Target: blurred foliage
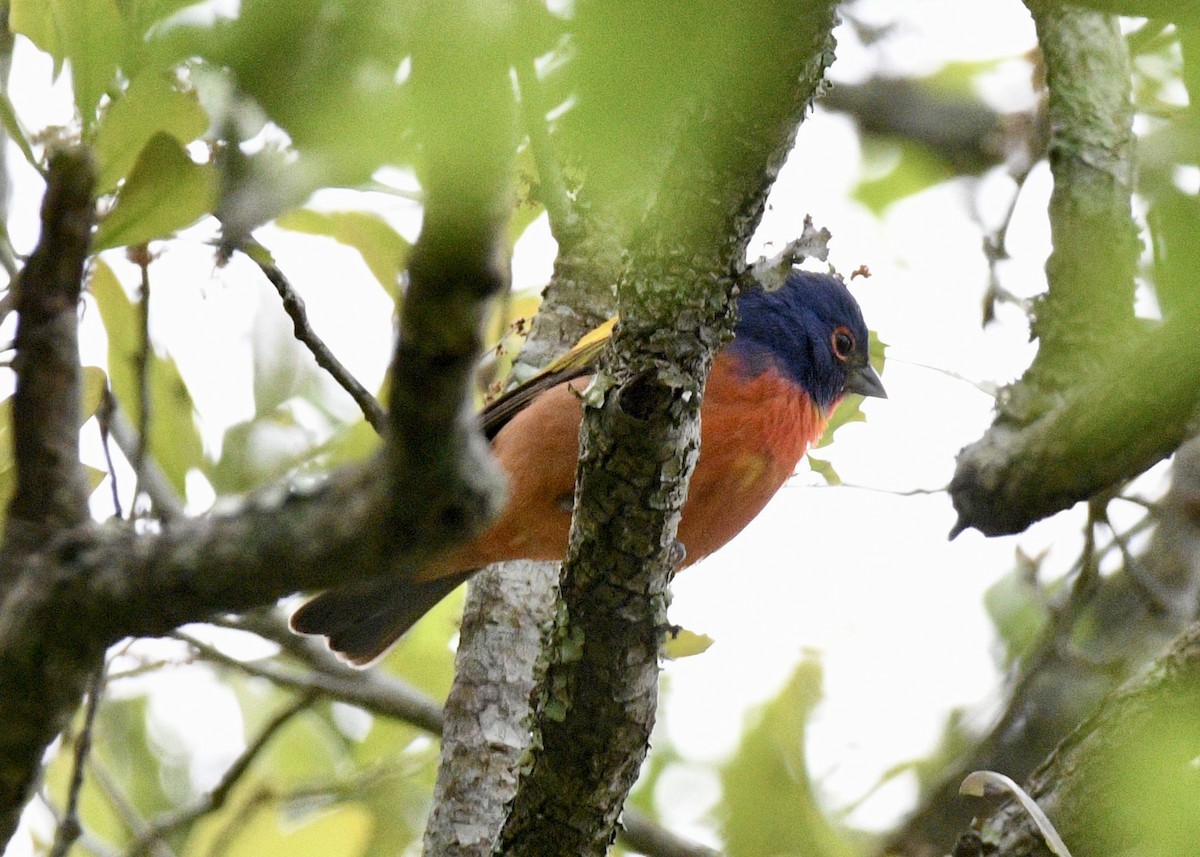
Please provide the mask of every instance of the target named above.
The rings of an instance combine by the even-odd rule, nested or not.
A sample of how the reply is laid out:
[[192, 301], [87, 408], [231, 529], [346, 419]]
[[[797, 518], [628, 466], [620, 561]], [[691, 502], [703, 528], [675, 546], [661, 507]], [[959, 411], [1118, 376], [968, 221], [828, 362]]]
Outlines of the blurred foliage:
[[1183, 857], [1194, 853], [1200, 832], [1200, 817], [1194, 810], [1200, 803], [1200, 738], [1196, 730], [1194, 708], [1182, 708], [1170, 700], [1164, 700], [1142, 718], [1146, 722], [1139, 730], [1139, 740], [1121, 742], [1113, 746], [1104, 771], [1097, 773], [1097, 779], [1111, 784], [1114, 791], [1122, 799], [1112, 802], [1104, 801], [1104, 812], [1094, 812], [1087, 819], [1087, 830], [1094, 832], [1094, 842], [1102, 842], [1114, 852], [1135, 853], [1148, 842], [1154, 843], [1154, 853], [1163, 857]]
[[1029, 558], [1018, 550], [1016, 568], [996, 582], [985, 592], [984, 605], [999, 638], [1001, 666], [1005, 669], [1010, 668], [1030, 651], [1043, 633], [1051, 617], [1051, 600], [1054, 590], [1041, 585], [1036, 576], [1041, 558]]
[[878, 215], [896, 201], [953, 178], [955, 173], [938, 154], [920, 145], [903, 140], [868, 140], [864, 141], [863, 150], [864, 172], [868, 177], [859, 183], [854, 192], [855, 197]]
[[[359, 253], [375, 282], [398, 301], [410, 246], [389, 218], [365, 205], [326, 210], [309, 201], [313, 191], [331, 186], [377, 191], [382, 167], [421, 177], [432, 148], [453, 145], [453, 127], [430, 140], [433, 115], [447, 103], [472, 105], [475, 93], [458, 91], [456, 69], [465, 46], [454, 39], [460, 24], [489, 36], [468, 47], [492, 53], [525, 70], [536, 63], [550, 137], [572, 180], [569, 188], [542, 187], [531, 145], [521, 144], [509, 247], [544, 210], [543, 195], [560, 191], [573, 201], [578, 181], [628, 214], [622, 228], [633, 231], [676, 138], [683, 107], [699, 92], [720, 89], [737, 99], [755, 84], [754, 51], [771, 49], [754, 4], [668, 2], [631, 4], [582, 0], [561, 15], [536, 2], [508, 4], [373, 0], [243, 0], [235, 17], [204, 19], [191, 0], [11, 0], [9, 26], [54, 59], [55, 74], [69, 75], [78, 117], [72, 133], [91, 145], [98, 167], [102, 217], [95, 248], [112, 251], [169, 238], [199, 222], [219, 223], [235, 244], [263, 223], [339, 242]], [[261, 750], [222, 806], [166, 837], [178, 855], [376, 855], [416, 848], [433, 785], [437, 743], [411, 725], [322, 700], [291, 717]], [[302, 351], [270, 343], [253, 355], [254, 412], [225, 433], [220, 460], [206, 459], [191, 395], [169, 348], [150, 345], [150, 452], [182, 495], [189, 472], [198, 469], [220, 494], [246, 491], [272, 478], [364, 458], [378, 441], [367, 423], [337, 418]], [[1150, 237], [1142, 283], [1165, 315], [1195, 307], [1200, 211], [1194, 177], [1200, 154], [1194, 105], [1200, 96], [1200, 35], [1148, 20], [1131, 29], [1134, 95], [1144, 124], [1138, 189]], [[778, 696], [750, 717], [736, 753], [719, 766], [721, 799], [708, 819], [731, 855], [850, 855], [861, 850], [826, 820], [804, 751], [808, 718], [820, 700], [820, 668], [812, 658], [802, 662]], [[79, 810], [88, 838], [124, 850], [154, 821], [193, 806], [201, 796], [188, 766], [200, 749], [165, 745], [150, 721], [151, 682], [117, 681], [100, 711]], [[1156, 837], [1167, 855], [1195, 847], [1196, 747], [1186, 721], [1165, 716], [1151, 742], [1117, 748], [1111, 776], [1129, 781], [1128, 813], [1095, 820], [1118, 840]], [[94, 262], [88, 284], [108, 337], [108, 368], [86, 370], [84, 419], [95, 412], [106, 382], [134, 424], [141, 411], [135, 365], [143, 347], [139, 311], [110, 253]], [[853, 195], [878, 216], [905, 198], [962, 175], [956, 155], [896, 133], [863, 133], [865, 167]], [[446, 599], [379, 666], [439, 700], [450, 685], [460, 595]], [[1042, 588], [1024, 566], [994, 585], [986, 600], [1006, 665], [1017, 663], [1036, 638], [1062, 589]], [[244, 746], [252, 745], [271, 716], [295, 701], [294, 692], [226, 666], [211, 668], [242, 716]], [[517, 295], [496, 311], [490, 326], [500, 344], [481, 366], [481, 390], [501, 386], [538, 303], [536, 296]], [[942, 67], [918, 84], [969, 100], [1002, 60]], [[663, 774], [683, 758], [664, 740], [650, 757], [630, 804], [650, 813], [661, 808]], [[968, 730], [958, 713], [947, 724], [944, 757], [905, 764], [929, 779], [969, 751]], [[0, 123], [32, 162], [41, 155], [47, 129], [27, 134], [7, 98], [1, 98]], [[72, 770], [68, 740], [47, 767], [49, 800], [62, 807]], [[8, 401], [0, 403], [0, 502], [13, 490]], [[855, 396], [838, 408], [819, 447], [841, 426], [864, 419]], [[703, 652], [708, 638], [683, 635], [676, 655]], [[319, 413], [322, 431], [311, 432], [296, 415], [301, 405]], [[882, 371], [886, 346], [872, 333], [872, 365]], [[150, 658], [136, 669], [152, 674], [175, 668]], [[833, 466], [810, 456], [812, 468], [837, 483]], [[300, 666], [284, 653], [271, 662]]]
[[[195, 421], [192, 399], [173, 359], [156, 354], [151, 347], [148, 370], [151, 405], [147, 448], [182, 497], [186, 492], [185, 482], [188, 470], [204, 465], [202, 445]], [[95, 300], [109, 337], [108, 363], [110, 384], [114, 395], [126, 410], [129, 420], [135, 425], [139, 424], [142, 407], [137, 369], [143, 338], [138, 306], [131, 301], [109, 266], [102, 261], [95, 263], [89, 283], [89, 291]]]
[[276, 219], [276, 226], [302, 233], [326, 236], [358, 251], [381, 286], [393, 300], [397, 299], [401, 272], [405, 269], [410, 248], [408, 243], [387, 221], [377, 214], [359, 211], [320, 212], [309, 209], [297, 209]]
[[721, 769], [722, 801], [716, 812], [721, 819], [725, 848], [731, 857], [757, 857], [761, 855], [793, 855], [807, 857], [853, 857], [857, 852], [828, 821], [819, 803], [817, 788], [811, 780], [806, 760], [805, 746], [807, 721], [822, 695], [821, 667], [810, 655], [800, 663], [779, 695], [752, 715], [737, 752]]
[[210, 165], [195, 164], [175, 138], [164, 132], [156, 132], [142, 149], [116, 196], [112, 207], [102, 221], [94, 239], [94, 250], [99, 251], [115, 247], [141, 245], [172, 234], [194, 223], [211, 210], [216, 197], [216, 177]]

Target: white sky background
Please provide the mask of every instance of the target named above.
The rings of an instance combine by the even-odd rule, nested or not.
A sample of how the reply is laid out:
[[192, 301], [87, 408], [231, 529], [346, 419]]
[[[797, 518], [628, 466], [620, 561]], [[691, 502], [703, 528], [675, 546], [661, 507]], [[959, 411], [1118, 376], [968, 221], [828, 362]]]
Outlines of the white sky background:
[[[858, 135], [849, 119], [819, 110], [805, 123], [750, 254], [755, 256], [798, 235], [805, 213], [833, 233], [831, 262], [844, 273], [867, 264], [874, 276], [851, 283], [868, 323], [890, 347], [883, 380], [891, 398], [865, 402], [866, 422], [842, 427], [833, 446], [819, 451], [852, 487], [818, 487], [821, 478], [801, 471], [737, 541], [681, 576], [674, 586], [671, 621], [717, 639], [706, 654], [665, 665], [661, 728], [685, 758], [707, 763], [727, 757], [738, 741], [747, 708], [774, 696], [804, 651], [817, 650], [825, 670], [826, 699], [815, 715], [807, 751], [833, 808], [865, 796], [889, 767], [932, 751], [952, 707], [969, 706], [981, 724], [993, 713], [997, 683], [993, 634], [981, 604], [984, 589], [1011, 569], [1018, 544], [1030, 555], [1052, 547], [1047, 568], [1063, 570], [1078, 552], [1083, 517], [1077, 510], [1040, 524], [1018, 538], [985, 539], [973, 531], [947, 542], [954, 515], [946, 493], [903, 497], [894, 492], [945, 487], [958, 449], [978, 438], [990, 422], [992, 400], [970, 382], [1005, 383], [1020, 374], [1033, 354], [1023, 316], [1010, 306], [987, 331], [979, 323], [987, 273], [966, 184], [944, 184], [902, 201], [878, 218], [849, 197], [861, 171]], [[269, 323], [275, 343], [291, 341], [290, 327], [267, 284], [243, 263], [216, 270], [211, 248], [198, 239], [171, 244], [154, 269], [153, 332], [181, 362], [203, 418], [206, 443], [215, 448], [225, 426], [250, 414], [247, 333]], [[965, 17], [960, 0], [877, 0], [878, 19], [904, 22], [868, 51], [843, 27], [832, 79], [857, 82], [877, 72], [929, 73], [948, 60], [1013, 59], [986, 81], [983, 95], [1001, 110], [1024, 109], [1030, 100], [1029, 69], [1020, 59], [1034, 44], [1033, 23], [1016, 0], [976, 0]], [[328, 241], [269, 229], [259, 234], [304, 296], [319, 334], [368, 386], [376, 385], [386, 366], [390, 332], [386, 299], [357, 255]], [[240, 749], [241, 718], [211, 683], [197, 687], [195, 670], [155, 696], [163, 725], [194, 742], [196, 776], [211, 783]], [[1042, 291], [1049, 247], [1045, 214], [1051, 180], [1043, 164], [1025, 189], [1009, 243], [1013, 258], [1003, 269], [1005, 287], [1024, 297]], [[48, 94], [49, 68], [19, 39], [12, 94], [24, 123], [31, 130], [70, 120], [70, 98], [61, 85]], [[683, 764], [666, 773], [662, 786], [669, 824], [677, 830], [712, 841], [697, 820], [719, 793], [703, 768]], [[848, 821], [869, 828], [887, 828], [912, 804], [915, 783], [903, 775], [865, 802]], [[548, 278], [554, 250], [543, 220], [518, 245], [513, 275], [517, 287], [538, 287]], [[19, 252], [32, 248], [41, 183], [21, 169], [9, 224]], [[987, 218], [996, 218], [1007, 202], [1012, 183], [999, 172], [984, 179]], [[381, 208], [411, 240], [419, 224], [411, 205], [389, 197]], [[85, 320], [85, 345], [93, 362], [103, 363], [103, 340]], [[348, 206], [348, 196], [327, 191], [314, 204], [328, 209]], [[9, 163], [19, 169], [23, 158], [10, 144]], [[105, 256], [125, 277], [119, 253]]]

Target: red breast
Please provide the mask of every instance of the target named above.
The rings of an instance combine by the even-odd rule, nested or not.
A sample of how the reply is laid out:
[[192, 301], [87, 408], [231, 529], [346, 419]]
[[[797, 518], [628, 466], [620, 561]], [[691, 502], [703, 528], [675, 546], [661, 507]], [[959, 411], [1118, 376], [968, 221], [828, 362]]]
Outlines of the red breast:
[[[718, 355], [708, 379], [701, 412], [701, 452], [691, 482], [677, 537], [687, 549], [686, 567], [726, 544], [754, 518], [793, 472], [809, 444], [819, 438], [827, 420], [800, 387], [770, 368], [751, 378], [740, 371], [738, 358], [726, 351]], [[578, 450], [578, 432], [583, 408], [577, 394], [589, 380], [584, 377], [544, 392], [505, 426], [493, 441], [493, 452], [509, 478], [510, 498], [500, 519], [472, 542], [428, 568], [421, 578], [427, 580], [513, 558], [561, 560], [566, 553]]]

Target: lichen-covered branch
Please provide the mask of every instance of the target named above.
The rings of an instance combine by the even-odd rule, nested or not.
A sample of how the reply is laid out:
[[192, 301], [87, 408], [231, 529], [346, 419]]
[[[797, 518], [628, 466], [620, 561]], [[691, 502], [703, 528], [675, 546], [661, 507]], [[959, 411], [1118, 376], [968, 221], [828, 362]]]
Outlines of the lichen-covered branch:
[[530, 737], [530, 698], [543, 635], [556, 603], [557, 564], [521, 561], [492, 567], [471, 580], [455, 663], [455, 679], [444, 707], [443, 741], [433, 803], [424, 838], [424, 854], [446, 857], [484, 857], [493, 853], [493, 844], [517, 787], [517, 773], [521, 756], [528, 752]]
[[646, 221], [634, 235], [628, 268], [617, 285], [621, 320], [592, 403], [584, 415], [574, 521], [562, 584], [563, 617], [552, 642], [547, 676], [539, 689], [535, 747], [500, 838], [499, 848], [508, 854], [604, 854], [613, 838], [620, 810], [645, 754], [656, 710], [659, 646], [666, 627], [666, 588], [672, 566], [673, 542], [688, 478], [698, 453], [698, 413], [704, 378], [715, 352], [732, 325], [731, 290], [770, 187], [832, 55], [833, 4], [777, 4], [757, 8], [763, 20], [756, 62], [731, 67], [722, 91], [702, 93], [685, 120]]
[[[446, 725], [442, 732], [442, 750], [434, 800], [424, 839], [425, 854], [489, 857], [516, 788], [518, 767], [529, 746], [532, 714], [529, 697], [544, 661], [543, 642], [556, 610], [559, 563], [519, 561], [490, 567], [471, 579], [463, 615], [453, 684], [446, 705]], [[620, 258], [610, 233], [580, 214], [573, 228], [564, 231], [552, 278], [514, 369], [514, 374], [531, 373], [568, 348], [590, 329], [613, 313]]]
[[1040, 344], [1038, 355], [1023, 378], [1001, 395], [996, 423], [981, 440], [961, 451], [950, 491], [960, 518], [955, 532], [972, 526], [989, 535], [1020, 531], [1030, 523], [1137, 473], [1174, 447], [1182, 436], [1170, 421], [1148, 426], [1150, 436], [1134, 439], [1130, 451], [1114, 450], [1111, 440], [1094, 447], [1080, 442], [1080, 433], [1125, 437], [1140, 417], [1101, 424], [1101, 410], [1111, 403], [1112, 390], [1133, 394], [1124, 407], [1147, 406], [1161, 418], [1166, 405], [1162, 370], [1138, 378], [1144, 387], [1128, 384], [1128, 372], [1113, 359], [1138, 361], [1155, 340], [1144, 336], [1133, 318], [1134, 273], [1139, 249], [1130, 207], [1134, 165], [1134, 144], [1127, 49], [1116, 20], [1075, 6], [1030, 0], [1046, 67], [1051, 129], [1050, 162], [1055, 184], [1050, 206], [1053, 251], [1046, 265], [1049, 288], [1036, 307], [1032, 329]]
[[1076, 5], [1115, 15], [1152, 18], [1181, 23], [1200, 23], [1200, 7], [1192, 3], [1175, 0], [1076, 0]]

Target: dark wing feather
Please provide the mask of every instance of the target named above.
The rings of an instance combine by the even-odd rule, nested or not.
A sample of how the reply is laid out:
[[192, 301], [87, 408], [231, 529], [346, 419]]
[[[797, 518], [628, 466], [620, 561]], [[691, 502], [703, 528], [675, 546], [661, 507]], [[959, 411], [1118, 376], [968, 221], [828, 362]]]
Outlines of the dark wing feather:
[[330, 590], [315, 597], [300, 607], [291, 617], [291, 628], [299, 633], [326, 635], [331, 649], [353, 664], [362, 666], [377, 658], [427, 612], [454, 589], [475, 573], [475, 569], [422, 582], [412, 582], [399, 579], [391, 579]]

